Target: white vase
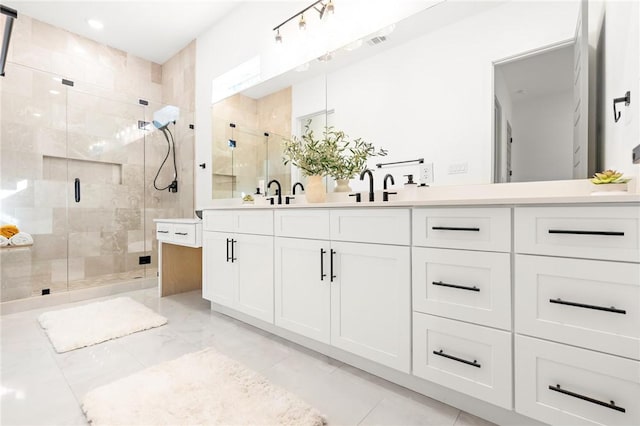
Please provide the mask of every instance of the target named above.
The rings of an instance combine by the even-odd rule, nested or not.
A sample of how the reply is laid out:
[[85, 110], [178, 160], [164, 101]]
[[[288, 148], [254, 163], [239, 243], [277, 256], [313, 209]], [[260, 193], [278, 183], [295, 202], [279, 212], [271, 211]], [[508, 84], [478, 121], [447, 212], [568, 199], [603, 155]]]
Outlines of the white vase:
[[349, 185], [349, 179], [335, 179], [336, 185], [334, 189], [334, 192], [351, 192], [352, 190], [350, 186]]
[[315, 175], [313, 176], [308, 176], [307, 181], [305, 187], [305, 193], [306, 199], [308, 203], [321, 203], [326, 201], [326, 189], [323, 183], [323, 177], [319, 175]]

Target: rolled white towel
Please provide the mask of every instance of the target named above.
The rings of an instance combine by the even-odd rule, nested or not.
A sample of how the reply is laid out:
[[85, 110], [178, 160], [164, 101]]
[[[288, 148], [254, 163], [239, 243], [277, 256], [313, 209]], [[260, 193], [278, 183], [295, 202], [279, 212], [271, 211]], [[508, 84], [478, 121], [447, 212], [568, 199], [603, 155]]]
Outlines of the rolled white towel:
[[20, 232], [12, 236], [9, 240], [9, 244], [15, 246], [23, 246], [32, 245], [34, 242], [32, 236], [29, 234], [24, 232]]
[[0, 236], [0, 247], [4, 247], [9, 245], [10, 243], [9, 239], [1, 235]]

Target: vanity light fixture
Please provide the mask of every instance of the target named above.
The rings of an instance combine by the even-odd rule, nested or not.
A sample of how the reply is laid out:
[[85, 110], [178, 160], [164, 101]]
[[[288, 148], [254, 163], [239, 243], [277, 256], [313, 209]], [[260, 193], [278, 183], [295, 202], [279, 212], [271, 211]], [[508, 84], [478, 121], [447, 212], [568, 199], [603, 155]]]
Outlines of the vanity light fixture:
[[332, 0], [328, 0], [325, 4], [325, 0], [318, 0], [273, 28], [273, 31], [276, 31], [275, 39], [277, 43], [282, 43], [282, 37], [280, 33], [280, 28], [286, 23], [299, 17], [298, 26], [300, 30], [305, 30], [307, 26], [307, 21], [305, 20], [304, 13], [311, 9], [316, 10], [319, 14], [320, 21], [321, 20], [330, 14], [334, 14], [335, 8]]

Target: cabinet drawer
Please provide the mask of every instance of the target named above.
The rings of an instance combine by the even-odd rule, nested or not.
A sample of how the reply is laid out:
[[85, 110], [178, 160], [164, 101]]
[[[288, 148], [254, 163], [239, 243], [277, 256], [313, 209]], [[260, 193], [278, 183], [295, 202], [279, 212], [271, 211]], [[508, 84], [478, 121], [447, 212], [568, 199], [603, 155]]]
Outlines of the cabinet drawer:
[[517, 255], [515, 266], [516, 274], [515, 307], [517, 332], [633, 358], [640, 359], [640, 265], [636, 264], [522, 255]]
[[413, 309], [420, 312], [438, 315], [494, 327], [511, 330], [511, 298], [510, 253], [478, 252], [415, 247], [413, 251], [412, 273], [413, 277]]
[[509, 252], [511, 247], [511, 213], [509, 208], [427, 208], [413, 210], [413, 244], [417, 246], [479, 250]]
[[172, 224], [168, 223], [157, 223], [156, 226], [156, 236], [157, 240], [162, 241], [170, 241], [172, 238], [173, 232], [173, 228]]
[[173, 229], [171, 235], [171, 241], [179, 244], [192, 245], [196, 245], [196, 224], [174, 224]]
[[601, 207], [528, 207], [515, 209], [515, 249], [517, 253], [553, 255], [597, 259], [640, 262], [640, 206], [603, 206]]
[[413, 313], [413, 371], [414, 375], [450, 388], [507, 409], [512, 408], [512, 356], [511, 333], [480, 326], [418, 313]]
[[550, 424], [565, 425], [612, 425], [627, 426], [640, 424], [640, 363], [636, 361], [528, 337], [516, 335], [515, 342], [515, 405], [517, 412]]
[[278, 211], [274, 212], [274, 232], [276, 236], [300, 238], [319, 239], [329, 240], [330, 236], [330, 217], [329, 210], [299, 209], [294, 210]]
[[264, 235], [273, 235], [273, 210], [207, 210], [203, 213], [204, 231], [231, 232]]
[[365, 242], [383, 244], [410, 245], [410, 218], [409, 209], [337, 209], [330, 211], [330, 231], [331, 239], [336, 241]]

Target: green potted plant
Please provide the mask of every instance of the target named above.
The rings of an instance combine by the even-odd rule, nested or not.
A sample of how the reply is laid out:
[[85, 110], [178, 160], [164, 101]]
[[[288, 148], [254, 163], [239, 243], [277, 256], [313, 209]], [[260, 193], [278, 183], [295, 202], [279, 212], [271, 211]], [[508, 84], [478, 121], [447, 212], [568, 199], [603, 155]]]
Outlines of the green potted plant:
[[326, 191], [322, 182], [322, 178], [326, 175], [329, 169], [328, 167], [331, 160], [331, 153], [325, 138], [316, 138], [310, 126], [312, 120], [308, 120], [305, 124], [304, 131], [300, 138], [294, 135], [291, 139], [285, 140], [283, 151], [285, 165], [291, 164], [299, 168], [303, 174], [308, 177], [305, 189], [305, 195], [308, 202], [324, 202], [326, 199]]
[[596, 185], [594, 188], [593, 193], [606, 193], [623, 192], [627, 190], [627, 183], [631, 178], [624, 178], [622, 173], [609, 169], [595, 174], [590, 180], [592, 184]]
[[348, 181], [364, 170], [368, 159], [375, 156], [383, 156], [387, 155], [387, 151], [383, 149], [376, 150], [373, 144], [366, 142], [360, 138], [350, 140], [348, 136], [342, 131], [334, 130], [333, 127], [328, 127], [325, 132], [325, 141], [331, 154], [328, 163], [328, 175], [336, 180], [336, 192], [344, 192], [351, 191]]

